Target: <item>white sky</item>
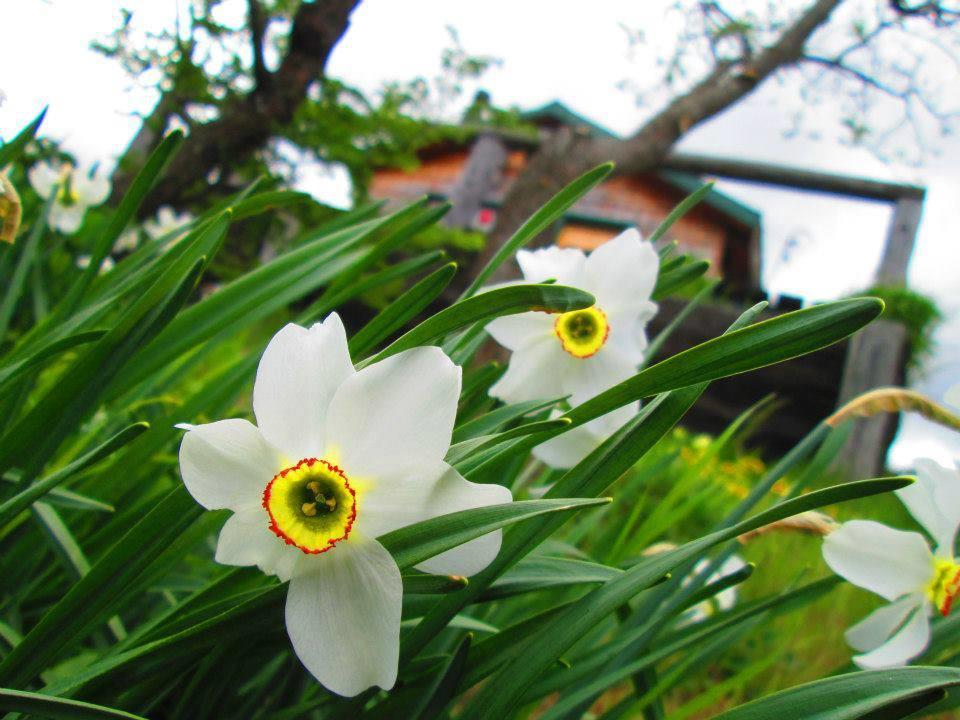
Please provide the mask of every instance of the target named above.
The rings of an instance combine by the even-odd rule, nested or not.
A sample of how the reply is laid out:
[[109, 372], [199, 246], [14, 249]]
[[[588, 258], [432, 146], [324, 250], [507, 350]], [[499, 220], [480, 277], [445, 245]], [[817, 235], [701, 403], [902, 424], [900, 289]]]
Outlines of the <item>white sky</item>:
[[[448, 25], [456, 28], [467, 51], [498, 56], [504, 63], [487, 74], [482, 83], [497, 104], [528, 108], [558, 99], [582, 115], [623, 134], [635, 129], [643, 118], [630, 96], [615, 89], [619, 79], [641, 76], [646, 69], [630, 59], [622, 23], [655, 36], [669, 0], [616, 0], [573, 5], [537, 0], [510, 3], [503, 0], [364, 0], [328, 64], [329, 73], [372, 93], [386, 80], [437, 75], [441, 50], [449, 46]], [[116, 63], [89, 50], [90, 40], [116, 27], [120, 7], [132, 8], [138, 21], [150, 27], [173, 24], [176, 0], [19, 0], [6, 14], [9, 31], [0, 46], [0, 88], [7, 97], [0, 109], [0, 136], [9, 137], [47, 104], [51, 105], [43, 131], [84, 160], [106, 162], [120, 153], [139, 125], [133, 112], [148, 110], [156, 98], [152, 92], [134, 87]], [[938, 353], [914, 385], [936, 399], [960, 379], [960, 296], [956, 293], [960, 255], [956, 236], [960, 211], [960, 140], [936, 141], [942, 154], [919, 169], [885, 165], [866, 152], [841, 144], [837, 111], [827, 102], [816, 109], [816, 141], [807, 134], [785, 139], [790, 113], [800, 105], [795, 87], [770, 82], [744, 102], [692, 132], [681, 144], [681, 150], [739, 157], [927, 185], [928, 197], [909, 279], [911, 285], [934, 296], [949, 317], [938, 337]], [[832, 299], [867, 286], [877, 265], [890, 213], [885, 206], [723, 181], [720, 189], [761, 211], [763, 219], [765, 287], [773, 294], [797, 294], [809, 300]], [[894, 466], [909, 466], [921, 454], [951, 464], [960, 449], [960, 437], [913, 416], [905, 423], [891, 457]], [[304, 172], [302, 184], [327, 200], [343, 202], [344, 186], [311, 169]], [[786, 262], [782, 260], [783, 243], [792, 236], [801, 242]]]

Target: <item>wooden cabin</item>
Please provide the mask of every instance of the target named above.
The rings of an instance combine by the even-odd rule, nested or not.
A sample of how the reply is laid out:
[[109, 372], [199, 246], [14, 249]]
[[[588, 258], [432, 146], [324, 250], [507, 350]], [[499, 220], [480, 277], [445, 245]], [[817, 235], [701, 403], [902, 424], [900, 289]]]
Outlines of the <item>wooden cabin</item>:
[[[628, 227], [636, 226], [645, 234], [651, 233], [676, 205], [703, 183], [696, 175], [664, 170], [653, 173], [611, 176], [580, 200], [565, 216], [559, 228], [556, 241], [559, 245], [591, 250]], [[713, 274], [724, 278], [729, 287], [749, 293], [760, 288], [760, 214], [753, 209], [715, 190], [699, 205], [674, 225], [669, 236], [678, 242], [680, 249], [710, 261]], [[420, 164], [415, 170], [382, 169], [375, 171], [369, 190], [371, 197], [401, 204], [427, 195], [438, 200], [448, 200], [462, 179], [478, 144], [473, 140], [463, 144], [449, 142], [424, 148], [419, 154]], [[503, 160], [468, 224], [481, 231], [494, 223], [500, 202], [536, 147], [536, 138], [503, 133], [497, 135], [504, 148]], [[551, 132], [561, 124], [595, 135], [612, 136], [609, 131], [577, 115], [558, 102], [525, 113], [524, 118], [541, 132]]]

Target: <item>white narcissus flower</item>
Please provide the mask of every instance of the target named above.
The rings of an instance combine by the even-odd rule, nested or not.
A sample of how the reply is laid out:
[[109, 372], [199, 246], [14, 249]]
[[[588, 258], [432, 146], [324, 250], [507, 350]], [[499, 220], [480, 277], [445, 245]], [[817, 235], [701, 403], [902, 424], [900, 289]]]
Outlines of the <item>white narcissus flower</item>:
[[[402, 590], [401, 574], [392, 557], [375, 538], [390, 531], [441, 514], [511, 501], [511, 491], [499, 485], [470, 483], [443, 461], [450, 442], [461, 385], [461, 370], [437, 347], [422, 347], [403, 352], [357, 371], [351, 362], [344, 327], [336, 313], [308, 329], [290, 323], [274, 336], [261, 358], [252, 398], [257, 425], [236, 418], [186, 428], [180, 451], [181, 475], [188, 490], [205, 508], [233, 510], [220, 533], [215, 558], [227, 565], [253, 565], [290, 583], [286, 605], [286, 626], [295, 651], [308, 669], [328, 690], [351, 697], [375, 685], [389, 690], [397, 677]], [[487, 566], [500, 550], [499, 530], [431, 558], [416, 567], [430, 573], [473, 575]]]
[[[737, 597], [737, 586], [731, 586], [687, 610], [681, 617], [680, 625], [684, 625], [704, 621], [716, 613], [728, 611], [736, 605]], [[706, 579], [706, 584], [714, 583], [735, 573], [746, 567], [747, 563], [739, 556], [734, 554], [725, 560], [716, 571]], [[708, 566], [709, 560], [703, 559], [696, 564], [691, 574], [683, 580], [682, 586], [688, 585], [693, 575], [701, 574]]]
[[143, 225], [145, 231], [150, 238], [155, 239], [174, 232], [182, 228], [194, 219], [192, 215], [188, 212], [177, 213], [171, 206], [163, 206], [158, 209], [156, 218], [145, 221]]
[[[115, 262], [109, 255], [103, 259], [98, 272], [101, 275], [110, 271], [115, 267]], [[85, 269], [90, 266], [91, 259], [91, 255], [81, 255], [76, 258], [76, 266], [81, 269]]]
[[40, 161], [33, 165], [28, 174], [28, 178], [36, 193], [47, 200], [56, 193], [49, 215], [48, 222], [51, 227], [65, 234], [75, 233], [81, 226], [87, 209], [102, 203], [109, 197], [111, 187], [108, 179], [98, 170], [94, 172], [81, 172], [68, 163], [55, 166], [46, 161]]
[[[509, 403], [567, 395], [573, 407], [634, 375], [647, 347], [646, 325], [656, 312], [658, 306], [650, 300], [659, 272], [659, 257], [650, 243], [642, 241], [638, 230], [629, 229], [585, 256], [581, 250], [555, 247], [516, 253], [526, 281], [539, 282], [549, 279], [590, 292], [597, 299], [594, 307], [555, 315], [542, 312], [530, 312], [497, 318], [485, 328], [496, 341], [513, 352], [506, 373], [490, 388], [491, 395]], [[576, 465], [637, 413], [640, 403], [631, 403], [553, 438], [534, 449], [535, 456], [549, 466], [562, 469]]]
[[637, 365], [642, 361], [647, 344], [645, 326], [658, 308], [650, 299], [655, 286], [659, 267], [659, 256], [649, 242], [643, 242], [637, 229], [630, 229], [592, 251], [589, 256], [577, 249], [553, 247], [532, 251], [519, 251], [516, 256], [526, 281], [535, 282], [555, 279], [557, 283], [581, 289], [595, 296], [595, 306], [558, 315], [535, 311], [496, 318], [485, 328], [495, 340], [512, 352], [507, 372], [490, 389], [491, 395], [509, 403], [569, 395], [571, 404], [575, 406], [635, 374]]
[[937, 544], [934, 553], [921, 533], [900, 531], [873, 521], [855, 520], [844, 523], [824, 540], [823, 557], [832, 570], [850, 582], [873, 592], [889, 601], [848, 630], [845, 635], [847, 643], [859, 653], [852, 660], [863, 669], [879, 669], [906, 664], [925, 650], [930, 640], [930, 616], [936, 611], [947, 616], [960, 590], [960, 565], [954, 555], [955, 536], [960, 520], [960, 474], [928, 460], [918, 462], [917, 483], [896, 492], [914, 518], [924, 527]]

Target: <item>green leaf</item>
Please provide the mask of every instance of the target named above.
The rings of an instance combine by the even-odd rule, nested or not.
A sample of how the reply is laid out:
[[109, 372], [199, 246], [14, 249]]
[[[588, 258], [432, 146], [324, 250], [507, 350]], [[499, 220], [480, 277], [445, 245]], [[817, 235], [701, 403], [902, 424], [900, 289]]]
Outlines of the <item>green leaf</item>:
[[32, 122], [25, 127], [11, 140], [0, 146], [0, 169], [16, 161], [23, 149], [36, 135], [36, 133], [43, 121], [48, 108], [46, 106]]
[[532, 216], [505, 242], [464, 292], [461, 299], [470, 297], [475, 294], [504, 261], [510, 258], [521, 248], [533, 239], [560, 217], [578, 200], [604, 179], [613, 169], [613, 163], [605, 163], [587, 172], [566, 186]]
[[673, 209], [654, 231], [649, 238], [650, 242], [655, 242], [661, 238], [672, 226], [675, 222], [685, 215], [702, 200], [714, 189], [715, 181], [709, 181], [702, 186], [687, 197]]
[[149, 157], [145, 165], [137, 174], [113, 215], [107, 228], [98, 237], [91, 252], [90, 263], [58, 306], [59, 318], [70, 313], [76, 308], [87, 289], [94, 280], [104, 259], [111, 251], [120, 235], [136, 213], [148, 193], [159, 180], [164, 169], [178, 150], [183, 141], [184, 135], [180, 130], [174, 130], [165, 137]]
[[442, 672], [438, 674], [434, 682], [421, 695], [421, 702], [405, 716], [417, 720], [430, 720], [441, 717], [444, 709], [455, 696], [465, 673], [467, 659], [471, 644], [472, 636], [468, 634], [462, 639], [449, 662]]
[[[547, 493], [547, 497], [568, 496], [590, 497], [599, 495], [662, 438], [692, 406], [706, 387], [706, 383], [664, 394], [645, 404], [640, 413], [580, 463], [565, 474]], [[539, 544], [545, 541], [564, 519], [547, 516], [540, 521], [532, 522], [506, 533], [500, 553], [486, 570], [474, 577], [469, 587], [457, 595], [443, 598], [429, 615], [415, 628], [402, 638], [401, 651], [403, 657], [411, 657], [421, 650], [463, 606], [475, 600], [496, 578]], [[759, 303], [742, 314], [727, 332], [733, 332], [751, 323], [765, 307], [765, 303]], [[536, 445], [528, 437], [515, 441], [520, 445]]]
[[710, 266], [709, 261], [697, 260], [680, 264], [680, 266], [660, 273], [654, 290], [652, 294], [652, 299], [658, 301], [676, 292], [691, 283], [699, 279], [706, 273]]
[[6, 336], [9, 325], [22, 294], [29, 270], [39, 254], [39, 243], [46, 229], [48, 213], [54, 201], [54, 194], [46, 201], [41, 211], [40, 215], [34, 223], [22, 246], [13, 274], [4, 293], [2, 302], [0, 302], [0, 342]]
[[404, 574], [402, 577], [404, 594], [423, 595], [444, 594], [460, 590], [467, 586], [468, 582], [467, 577], [452, 575], [433, 575], [421, 573], [415, 574]]
[[960, 685], [960, 670], [955, 668], [919, 667], [904, 667], [891, 669], [859, 672], [823, 679], [797, 686], [745, 704], [717, 715], [713, 720], [768, 720], [773, 717], [782, 720], [891, 720], [910, 717], [918, 709], [926, 707], [941, 699], [945, 690]]
[[562, 398], [550, 400], [536, 400], [501, 406], [492, 411], [472, 420], [462, 423], [455, 428], [452, 438], [452, 444], [480, 436], [493, 434], [507, 424], [520, 418], [552, 408], [560, 402]]
[[24, 638], [0, 664], [0, 683], [17, 686], [24, 686], [59, 656], [60, 651], [76, 640], [86, 636], [96, 625], [118, 612], [124, 603], [136, 602], [137, 598], [126, 594], [127, 590], [138, 577], [149, 569], [150, 563], [200, 515], [201, 509], [181, 486], [172, 491], [114, 544], [112, 548], [34, 625]]
[[47, 360], [75, 347], [98, 340], [103, 337], [106, 331], [102, 330], [81, 332], [55, 340], [35, 352], [26, 358], [0, 369], [0, 391], [6, 390], [7, 386], [21, 376], [24, 372], [41, 364]]
[[19, 513], [72, 476], [77, 474], [96, 464], [139, 436], [149, 428], [149, 423], [139, 422], [128, 427], [116, 434], [101, 445], [82, 456], [65, 467], [34, 483], [0, 505], [0, 528], [10, 521]]
[[323, 238], [285, 254], [235, 280], [204, 300], [186, 309], [148, 346], [143, 349], [116, 381], [121, 390], [146, 378], [192, 348], [219, 334], [227, 334], [266, 316], [327, 282], [351, 264], [350, 257], [341, 257], [345, 251], [359, 243], [385, 221], [379, 220], [342, 231], [334, 236]]
[[479, 597], [483, 601], [504, 598], [519, 594], [574, 585], [603, 583], [623, 575], [623, 570], [596, 563], [557, 557], [538, 556], [525, 558], [497, 580]]
[[16, 464], [31, 472], [42, 465], [62, 441], [97, 404], [101, 394], [130, 357], [157, 334], [187, 300], [205, 266], [205, 258], [195, 256], [196, 250], [209, 247], [204, 241], [208, 238], [215, 243], [221, 241], [230, 219], [226, 216], [215, 223], [162, 275], [151, 285], [143, 289], [131, 308], [124, 313], [119, 322], [66, 369], [57, 383], [50, 387], [29, 411], [0, 438], [0, 471]]
[[242, 199], [232, 205], [234, 222], [269, 211], [291, 206], [295, 204], [313, 202], [312, 196], [308, 193], [290, 190], [276, 190], [256, 194], [251, 197]]
[[778, 316], [708, 341], [666, 359], [642, 371], [633, 377], [585, 402], [567, 414], [576, 426], [631, 402], [657, 393], [710, 381], [760, 368], [815, 351], [841, 340], [875, 319], [883, 311], [883, 302], [875, 298], [854, 298], [807, 308]]
[[438, 312], [405, 334], [365, 364], [369, 364], [414, 347], [430, 345], [457, 330], [477, 322], [488, 321], [496, 317], [536, 310], [561, 313], [591, 306], [594, 302], [593, 296], [579, 289], [550, 284], [521, 284], [498, 288], [458, 302]]
[[454, 277], [457, 267], [456, 263], [450, 263], [438, 269], [418, 282], [379, 313], [349, 340], [350, 355], [354, 358], [362, 357], [384, 339], [415, 317], [440, 295]]
[[391, 553], [401, 569], [411, 567], [436, 555], [500, 528], [549, 513], [564, 513], [609, 504], [610, 498], [531, 500], [494, 505], [455, 512], [428, 519], [390, 532], [379, 537], [378, 541]]
[[677, 549], [645, 559], [617, 578], [606, 583], [571, 605], [568, 609], [539, 631], [522, 657], [505, 664], [489, 683], [481, 690], [463, 716], [461, 720], [474, 720], [506, 717], [521, 699], [525, 691], [539, 675], [601, 620], [641, 591], [651, 586], [676, 567], [702, 555], [714, 545], [775, 521], [830, 504], [892, 491], [913, 483], [911, 478], [886, 478], [848, 483], [813, 492], [801, 497], [780, 503], [746, 521], [687, 543]]
[[146, 720], [145, 718], [119, 710], [99, 705], [36, 693], [0, 688], [0, 711], [20, 712], [56, 720]]

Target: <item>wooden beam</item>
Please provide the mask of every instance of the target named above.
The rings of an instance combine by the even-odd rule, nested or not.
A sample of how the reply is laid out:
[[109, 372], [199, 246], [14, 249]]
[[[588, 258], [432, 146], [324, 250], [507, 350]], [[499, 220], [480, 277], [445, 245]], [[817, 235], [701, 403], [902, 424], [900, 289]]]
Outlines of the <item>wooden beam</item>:
[[909, 198], [902, 198], [896, 202], [890, 224], [882, 258], [876, 276], [877, 283], [884, 284], [906, 285], [908, 267], [915, 243], [923, 206], [923, 199]]
[[449, 227], [466, 228], [471, 227], [484, 199], [488, 197], [496, 186], [501, 176], [507, 157], [506, 147], [500, 138], [494, 133], [483, 133], [477, 137], [472, 147], [465, 167], [449, 198], [452, 206], [442, 222]]
[[923, 202], [925, 188], [907, 184], [884, 182], [858, 177], [813, 171], [787, 166], [726, 158], [682, 153], [671, 153], [662, 164], [663, 168], [690, 173], [745, 181], [796, 189], [801, 189], [830, 194], [893, 202], [903, 199], [912, 199]]

